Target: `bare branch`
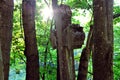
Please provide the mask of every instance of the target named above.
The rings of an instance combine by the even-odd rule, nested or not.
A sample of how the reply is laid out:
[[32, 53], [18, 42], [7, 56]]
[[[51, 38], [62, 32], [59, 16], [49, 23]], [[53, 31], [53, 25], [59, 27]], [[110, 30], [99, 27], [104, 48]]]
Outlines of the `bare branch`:
[[45, 0], [44, 0], [48, 7], [49, 7], [49, 5], [47, 1]]

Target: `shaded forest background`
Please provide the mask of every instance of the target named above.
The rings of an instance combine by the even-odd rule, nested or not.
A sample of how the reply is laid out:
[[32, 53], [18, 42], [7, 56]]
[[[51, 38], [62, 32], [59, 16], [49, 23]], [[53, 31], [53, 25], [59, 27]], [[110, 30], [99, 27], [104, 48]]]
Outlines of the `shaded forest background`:
[[[52, 8], [51, 4], [51, 0], [47, 0], [47, 3], [46, 0], [37, 0], [36, 3], [35, 23], [37, 43], [38, 50], [39, 56], [39, 64], [40, 68], [39, 70], [41, 79], [42, 77], [46, 77], [45, 78], [44, 80], [55, 80], [57, 75], [56, 76], [57, 72], [56, 70], [57, 68], [57, 51], [55, 50], [51, 47], [50, 38], [50, 27], [54, 25], [53, 22], [52, 14], [51, 9]], [[26, 58], [24, 54], [25, 48], [25, 41], [24, 43], [25, 38], [23, 29], [22, 14], [22, 1], [20, 0], [15, 0], [14, 3], [14, 7], [13, 24], [12, 39], [12, 43], [10, 55], [10, 67], [9, 80], [23, 80], [25, 79], [26, 71], [25, 73], [26, 65]], [[82, 51], [86, 44], [87, 37], [90, 29], [89, 25], [93, 24], [93, 11], [92, 0], [80, 0], [82, 1], [76, 0], [63, 0], [59, 1], [59, 4], [64, 3], [62, 4], [66, 4], [70, 6], [72, 10], [72, 23], [79, 24], [82, 26], [86, 36], [86, 38], [82, 47], [82, 48], [74, 50], [75, 70], [76, 76], [77, 78], [78, 69], [79, 65], [79, 61], [81, 54]], [[120, 78], [120, 37], [119, 39], [120, 31], [120, 16], [119, 18], [120, 12], [120, 3], [117, 3], [120, 1], [114, 0], [113, 12], [114, 16], [113, 24], [114, 32], [114, 51], [113, 60], [114, 80], [119, 80]], [[89, 80], [93, 79], [92, 57], [92, 55], [90, 56], [87, 79]], [[50, 15], [47, 15], [48, 14]]]

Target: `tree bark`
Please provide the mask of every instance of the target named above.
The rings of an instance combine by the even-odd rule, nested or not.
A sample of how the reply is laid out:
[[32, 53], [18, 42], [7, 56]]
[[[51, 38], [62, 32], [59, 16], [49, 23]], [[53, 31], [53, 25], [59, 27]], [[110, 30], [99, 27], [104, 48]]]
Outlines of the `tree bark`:
[[59, 65], [59, 60], [58, 49], [57, 50], [57, 78], [55, 79], [60, 80], [61, 80], [60, 77]]
[[[64, 31], [67, 26], [71, 24], [71, 10], [70, 12], [70, 16], [69, 13], [69, 7], [65, 5], [62, 5], [58, 6], [57, 4], [57, 0], [52, 0], [52, 4], [54, 11], [54, 16], [56, 29], [57, 39], [57, 45], [58, 59], [59, 65], [58, 63], [59, 67], [58, 66], [59, 70], [56, 70], [60, 72], [58, 73], [57, 77], [59, 74], [60, 80], [75, 80], [74, 63], [73, 49], [71, 48], [69, 47], [71, 46], [64, 46], [64, 43], [67, 44], [64, 42], [65, 38], [66, 33], [65, 35], [64, 32]], [[69, 40], [68, 37], [67, 40]]]
[[4, 80], [8, 80], [9, 75], [9, 71], [10, 57], [10, 52], [12, 37], [12, 33], [13, 19], [13, 0], [0, 0], [0, 32], [1, 46], [2, 55], [4, 68], [3, 70], [4, 72]]
[[78, 72], [78, 76], [77, 80], [87, 80], [88, 69], [88, 65], [90, 56], [92, 50], [93, 40], [92, 42], [93, 38], [93, 26], [90, 26], [90, 28], [87, 40], [85, 48], [83, 49], [81, 54], [79, 67]]
[[94, 40], [94, 44], [93, 59], [93, 80], [113, 80], [113, 68], [112, 70], [113, 66], [112, 67], [113, 63], [113, 0], [95, 0], [93, 1], [94, 11], [94, 30], [93, 35], [94, 39], [92, 40]]
[[23, 24], [25, 39], [25, 50], [24, 54], [25, 54], [27, 60], [26, 67], [26, 80], [39, 80], [39, 59], [37, 45], [36, 37], [35, 24], [35, 7], [36, 1], [34, 0], [23, 0], [22, 6], [22, 10]]
[[3, 67], [3, 61], [1, 49], [1, 39], [0, 41], [0, 80], [4, 80], [4, 76]]

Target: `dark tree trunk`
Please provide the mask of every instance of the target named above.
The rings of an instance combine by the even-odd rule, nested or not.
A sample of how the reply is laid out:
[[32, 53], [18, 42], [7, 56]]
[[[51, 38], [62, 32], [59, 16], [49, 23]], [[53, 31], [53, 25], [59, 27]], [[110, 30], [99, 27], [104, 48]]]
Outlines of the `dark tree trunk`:
[[0, 41], [0, 80], [4, 80], [4, 76], [3, 67], [3, 61], [1, 49], [1, 39]]
[[113, 20], [113, 0], [95, 0], [93, 1], [94, 11], [94, 35], [93, 33], [94, 39], [94, 45], [93, 60], [93, 79], [96, 80], [113, 80], [113, 71], [112, 67], [113, 63], [113, 22], [112, 24]]
[[1, 46], [2, 55], [3, 59], [4, 68], [3, 72], [4, 70], [4, 80], [8, 80], [9, 74], [9, 70], [10, 56], [10, 52], [12, 37], [12, 33], [13, 19], [13, 0], [0, 0], [0, 32]]
[[57, 52], [57, 80], [61, 80], [60, 77], [59, 65], [59, 60], [58, 49]]
[[88, 36], [86, 46], [82, 51], [80, 59], [80, 62], [78, 72], [78, 76], [77, 80], [87, 80], [88, 69], [88, 65], [91, 51], [93, 42], [92, 40], [93, 36], [92, 37], [93, 33], [93, 26], [90, 26], [90, 30]]
[[25, 39], [25, 53], [24, 53], [26, 57], [27, 61], [26, 68], [26, 80], [39, 80], [39, 59], [37, 46], [36, 39], [35, 23], [35, 2], [36, 4], [35, 0], [23, 0], [22, 7], [22, 12], [23, 16], [22, 14], [23, 20], [23, 24]]

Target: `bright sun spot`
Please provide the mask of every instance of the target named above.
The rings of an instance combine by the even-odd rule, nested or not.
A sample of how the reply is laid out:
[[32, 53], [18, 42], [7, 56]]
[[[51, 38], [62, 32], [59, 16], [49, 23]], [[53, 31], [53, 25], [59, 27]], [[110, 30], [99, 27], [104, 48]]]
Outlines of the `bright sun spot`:
[[[42, 9], [42, 13], [41, 14], [43, 18], [43, 21], [47, 21], [48, 19], [52, 19], [53, 15], [53, 11], [51, 7], [49, 8], [50, 7], [46, 7]], [[91, 16], [89, 14], [89, 11], [86, 18], [84, 18], [84, 16], [78, 18], [78, 16], [74, 16], [74, 17], [76, 20], [80, 20], [82, 24], [84, 24], [89, 21], [89, 18], [87, 17]], [[120, 0], [114, 0], [114, 6], [116, 6], [120, 5]], [[82, 13], [84, 11], [79, 11]], [[82, 23], [83, 22], [85, 23]]]
[[53, 15], [53, 11], [52, 8], [44, 7], [46, 8], [42, 9], [42, 12], [43, 20], [46, 21], [49, 19], [52, 19]]
[[114, 3], [115, 6], [120, 6], [120, 0], [114, 0], [115, 5]]

